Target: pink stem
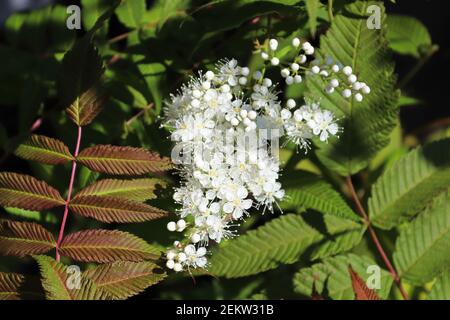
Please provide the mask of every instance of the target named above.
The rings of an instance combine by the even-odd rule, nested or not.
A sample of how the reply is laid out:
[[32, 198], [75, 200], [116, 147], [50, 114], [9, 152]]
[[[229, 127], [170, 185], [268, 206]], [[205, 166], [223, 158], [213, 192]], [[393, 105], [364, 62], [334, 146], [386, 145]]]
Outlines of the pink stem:
[[63, 237], [65, 227], [68, 215], [69, 209], [69, 205], [71, 200], [71, 196], [75, 179], [75, 176], [77, 164], [76, 159], [78, 155], [79, 151], [82, 133], [82, 128], [80, 125], [78, 128], [78, 134], [76, 146], [74, 155], [74, 159], [72, 162], [72, 170], [71, 175], [68, 192], [65, 204], [65, 207], [62, 221], [56, 246], [56, 260], [60, 262], [60, 255], [59, 250]]

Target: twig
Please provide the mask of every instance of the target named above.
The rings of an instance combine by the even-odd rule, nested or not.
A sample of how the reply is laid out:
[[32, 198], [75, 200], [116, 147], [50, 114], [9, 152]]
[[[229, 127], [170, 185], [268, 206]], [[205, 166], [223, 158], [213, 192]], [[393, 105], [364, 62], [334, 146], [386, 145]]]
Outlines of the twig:
[[82, 134], [82, 127], [78, 125], [78, 133], [75, 151], [74, 154], [74, 159], [72, 162], [72, 169], [71, 176], [69, 184], [68, 192], [65, 204], [65, 207], [62, 221], [57, 241], [56, 248], [56, 260], [60, 262], [60, 256], [59, 249], [63, 238], [65, 226], [67, 221], [69, 205], [71, 200], [71, 196], [75, 179], [75, 176], [77, 164], [77, 158], [79, 151]]
[[368, 228], [371, 237], [375, 245], [383, 260], [390, 272], [396, 284], [399, 289], [401, 294], [405, 300], [409, 300], [408, 294], [406, 292], [403, 287], [399, 276], [386, 254], [377, 236], [375, 231], [372, 226], [368, 215], [363, 207], [355, 190], [350, 176], [346, 177], [346, 182], [350, 192], [353, 200], [359, 213], [362, 217], [364, 221]]
[[153, 102], [149, 104], [146, 107], [141, 110], [136, 114], [130, 118], [130, 119], [125, 122], [126, 126], [128, 126], [132, 124], [133, 122], [144, 114], [146, 114], [144, 113], [152, 108], [153, 108], [154, 104]]
[[328, 0], [328, 16], [331, 24], [331, 21], [332, 23], [334, 18], [333, 13], [333, 0]]
[[430, 47], [428, 51], [417, 63], [407, 74], [399, 83], [398, 86], [399, 89], [403, 89], [414, 77], [426, 63], [439, 49], [439, 45], [434, 45]]

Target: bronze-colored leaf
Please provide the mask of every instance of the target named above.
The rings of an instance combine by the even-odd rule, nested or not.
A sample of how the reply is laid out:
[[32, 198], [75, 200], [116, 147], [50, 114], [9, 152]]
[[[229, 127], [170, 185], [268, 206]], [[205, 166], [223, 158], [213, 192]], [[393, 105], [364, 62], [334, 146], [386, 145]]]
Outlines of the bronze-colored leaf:
[[92, 230], [80, 231], [67, 235], [62, 242], [60, 249], [60, 253], [77, 261], [107, 263], [121, 260], [138, 262], [148, 259], [157, 259], [160, 254], [159, 250], [153, 247], [140, 238], [129, 233], [116, 230], [108, 230], [94, 229]]
[[19, 290], [24, 280], [24, 276], [19, 274], [13, 273], [6, 273], [0, 272], [0, 300], [20, 300], [20, 295]]
[[108, 293], [96, 287], [96, 286], [88, 277], [84, 277], [82, 273], [77, 274], [78, 269], [69, 270], [66, 266], [50, 257], [46, 256], [33, 256], [38, 263], [42, 278], [42, 285], [46, 293], [46, 298], [49, 300], [111, 300], [112, 298]]
[[312, 286], [312, 290], [311, 299], [314, 300], [325, 300], [323, 296], [320, 295], [316, 288], [315, 281], [314, 281]]
[[125, 146], [97, 145], [83, 150], [78, 157], [78, 161], [92, 170], [103, 173], [115, 175], [139, 175], [150, 172], [158, 172], [170, 169], [171, 167], [171, 163], [170, 159], [163, 157], [144, 149]]
[[36, 161], [47, 164], [61, 164], [74, 159], [70, 152], [68, 148], [62, 141], [44, 136], [40, 135], [33, 135], [17, 147], [14, 153], [17, 156], [27, 160], [31, 160]]
[[84, 275], [92, 280], [96, 285], [98, 287], [112, 295], [116, 299], [126, 299], [143, 291], [148, 287], [157, 283], [166, 277], [166, 273], [162, 269], [158, 269], [158, 266], [153, 263], [145, 261], [141, 262], [118, 261], [116, 262], [97, 266], [84, 272]]
[[105, 103], [106, 103], [107, 97], [99, 85], [95, 85], [84, 92], [83, 92], [77, 97], [75, 99], [66, 110], [67, 114], [71, 118], [73, 122], [79, 126], [84, 126], [92, 122], [92, 121], [98, 114], [102, 109]]
[[355, 272], [351, 266], [350, 264], [348, 268], [352, 283], [352, 287], [355, 294], [355, 299], [358, 300], [381, 300], [373, 289], [368, 288], [364, 280]]
[[121, 223], [140, 222], [157, 219], [168, 216], [168, 213], [164, 211], [143, 203], [131, 200], [108, 196], [90, 196], [78, 196], [73, 199], [70, 204], [70, 209], [74, 212], [80, 215], [93, 218], [100, 221], [108, 223], [117, 222]]
[[58, 191], [43, 181], [38, 180], [31, 176], [8, 172], [0, 172], [0, 206], [15, 207], [28, 210], [43, 210], [59, 206], [66, 204], [65, 203]]
[[9, 220], [0, 220], [0, 253], [7, 255], [12, 255], [22, 257], [28, 255], [39, 254], [47, 252], [55, 247], [56, 244], [53, 235], [43, 227], [37, 223], [23, 222], [17, 222]]
[[143, 202], [157, 197], [154, 193], [158, 186], [165, 188], [167, 184], [164, 180], [153, 178], [143, 178], [141, 179], [126, 180], [118, 179], [103, 179], [92, 184], [79, 191], [75, 197], [88, 195], [103, 196], [112, 196], [120, 198], [124, 198], [137, 201]]

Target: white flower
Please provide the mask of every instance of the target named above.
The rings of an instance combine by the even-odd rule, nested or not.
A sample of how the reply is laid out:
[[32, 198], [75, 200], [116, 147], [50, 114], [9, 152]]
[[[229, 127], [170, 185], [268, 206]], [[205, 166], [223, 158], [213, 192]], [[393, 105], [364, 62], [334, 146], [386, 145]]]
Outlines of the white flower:
[[186, 260], [184, 260], [184, 264], [188, 267], [192, 267], [196, 268], [197, 267], [204, 268], [207, 264], [207, 260], [205, 256], [207, 251], [205, 247], [200, 247], [196, 249], [194, 245], [190, 244], [185, 247], [184, 252], [186, 256]]
[[249, 209], [252, 205], [252, 199], [244, 199], [249, 195], [245, 187], [239, 186], [234, 191], [232, 187], [226, 191], [225, 195], [227, 202], [223, 205], [223, 209], [225, 213], [232, 214], [234, 219], [238, 219], [242, 217], [244, 212]]
[[308, 125], [312, 128], [314, 134], [320, 136], [320, 141], [327, 141], [329, 134], [336, 135], [338, 128], [337, 124], [333, 122], [333, 114], [329, 111], [325, 111], [323, 112], [316, 112], [313, 118], [308, 121]]

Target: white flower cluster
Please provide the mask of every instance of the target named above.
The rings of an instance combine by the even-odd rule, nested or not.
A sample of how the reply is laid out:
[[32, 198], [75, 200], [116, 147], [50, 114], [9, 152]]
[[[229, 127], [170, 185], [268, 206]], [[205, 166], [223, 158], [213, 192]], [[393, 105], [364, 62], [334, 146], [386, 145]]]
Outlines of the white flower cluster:
[[[207, 266], [207, 247], [210, 241], [220, 242], [224, 239], [234, 236], [233, 228], [247, 215], [250, 208], [273, 211], [278, 201], [282, 200], [285, 193], [279, 181], [280, 167], [279, 160], [274, 151], [272, 139], [283, 135], [303, 149], [308, 150], [312, 137], [316, 136], [325, 143], [330, 135], [336, 135], [340, 130], [331, 112], [320, 108], [319, 103], [311, 102], [298, 107], [293, 99], [289, 99], [283, 108], [278, 96], [276, 86], [270, 78], [264, 76], [266, 68], [252, 72], [248, 67], [241, 67], [235, 59], [219, 61], [215, 68], [192, 78], [177, 94], [172, 96], [165, 109], [165, 126], [172, 130], [171, 139], [176, 143], [172, 156], [180, 171], [183, 183], [175, 191], [173, 198], [181, 207], [178, 213], [181, 218], [176, 222], [171, 220], [166, 227], [171, 231], [185, 232], [186, 238], [183, 242], [176, 241], [167, 254], [167, 267], [177, 272]], [[306, 66], [306, 56], [314, 54], [314, 48], [307, 41], [301, 46], [300, 53], [287, 71], [280, 72], [287, 82], [301, 82], [300, 70], [308, 71], [304, 76], [314, 75], [316, 66]], [[264, 60], [270, 60], [271, 66], [277, 66], [281, 63], [275, 55], [278, 45], [278, 40], [270, 39], [267, 43], [270, 50], [260, 51]], [[296, 38], [291, 42], [294, 49], [300, 48], [300, 40]], [[250, 146], [245, 143], [250, 138]]]
[[318, 103], [305, 104], [298, 108], [296, 108], [296, 104], [293, 99], [289, 99], [286, 104], [286, 108], [281, 110], [281, 116], [283, 120], [286, 136], [297, 145], [307, 151], [310, 147], [310, 140], [314, 135], [319, 136], [320, 141], [326, 142], [330, 134], [335, 136], [338, 132], [339, 128], [335, 121], [334, 116], [330, 111], [321, 109]]
[[243, 86], [242, 83], [250, 83], [248, 68], [237, 66], [237, 60], [222, 60], [217, 67], [216, 73], [209, 71], [194, 78], [182, 89], [179, 95], [173, 96], [166, 110], [167, 125], [173, 127], [172, 140], [183, 147], [184, 156], [189, 152], [189, 163], [180, 166], [184, 184], [174, 192], [174, 200], [182, 206], [179, 214], [181, 219], [177, 222], [171, 221], [167, 226], [170, 231], [184, 231], [186, 227], [185, 219], [189, 219], [189, 227], [188, 236], [190, 244], [183, 246], [180, 242], [175, 243], [175, 248], [167, 253], [167, 267], [179, 271], [189, 268], [202, 267], [206, 266], [205, 247], [211, 239], [218, 242], [233, 235], [231, 228], [234, 222], [241, 220], [252, 206], [272, 210], [275, 203], [283, 198], [284, 193], [278, 180], [279, 174], [279, 162], [275, 157], [271, 156], [266, 146], [248, 149], [234, 143], [247, 134], [252, 133], [258, 138], [257, 128], [275, 129], [282, 126], [279, 115], [281, 107], [271, 82], [268, 78], [259, 79], [258, 74], [253, 75], [253, 87]]

